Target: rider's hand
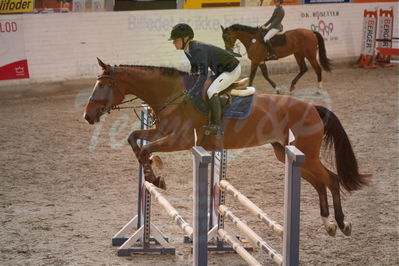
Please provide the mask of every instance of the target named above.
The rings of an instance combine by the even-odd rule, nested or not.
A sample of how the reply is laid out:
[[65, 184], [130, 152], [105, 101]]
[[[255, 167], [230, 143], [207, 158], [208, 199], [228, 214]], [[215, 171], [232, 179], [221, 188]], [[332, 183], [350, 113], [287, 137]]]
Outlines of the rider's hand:
[[188, 102], [192, 100], [193, 96], [189, 93], [185, 94], [185, 95], [183, 99], [183, 104], [187, 104]]
[[264, 30], [266, 30], [268, 28], [264, 25], [263, 25], [260, 27]]

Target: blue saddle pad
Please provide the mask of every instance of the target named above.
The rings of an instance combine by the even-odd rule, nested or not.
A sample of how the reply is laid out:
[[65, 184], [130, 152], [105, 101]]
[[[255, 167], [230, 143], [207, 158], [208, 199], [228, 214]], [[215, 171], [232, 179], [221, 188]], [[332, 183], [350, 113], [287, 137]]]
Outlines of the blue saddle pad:
[[[251, 111], [252, 108], [254, 95], [249, 95], [251, 96], [232, 96], [231, 102], [232, 103], [225, 106], [222, 112], [222, 117], [227, 118], [246, 119], [249, 115]], [[208, 107], [202, 100], [200, 97], [195, 97], [194, 100], [194, 104], [197, 110], [202, 113], [206, 114], [209, 112]]]

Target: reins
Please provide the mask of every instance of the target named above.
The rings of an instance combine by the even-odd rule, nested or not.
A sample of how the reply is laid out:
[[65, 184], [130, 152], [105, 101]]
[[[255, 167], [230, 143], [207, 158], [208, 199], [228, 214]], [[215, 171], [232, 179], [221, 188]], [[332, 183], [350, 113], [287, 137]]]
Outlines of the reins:
[[[136, 110], [145, 107], [151, 107], [147, 104], [143, 104], [139, 106], [127, 106], [123, 107], [119, 106], [127, 103], [132, 102], [137, 99], [139, 99], [137, 96], [132, 99], [124, 101], [117, 105], [112, 107], [111, 108], [108, 113], [112, 110], [130, 109], [134, 109], [133, 110], [137, 118], [146, 126], [151, 127], [155, 125], [156, 123], [160, 122], [160, 121], [157, 115], [150, 125], [149, 123], [148, 125], [145, 121], [144, 122]], [[160, 105], [158, 105], [162, 107], [157, 110], [153, 110], [158, 114], [171, 105], [177, 105], [182, 103], [180, 102], [175, 103], [175, 101], [185, 94], [185, 92], [182, 92], [182, 93], [172, 99], [164, 104]]]

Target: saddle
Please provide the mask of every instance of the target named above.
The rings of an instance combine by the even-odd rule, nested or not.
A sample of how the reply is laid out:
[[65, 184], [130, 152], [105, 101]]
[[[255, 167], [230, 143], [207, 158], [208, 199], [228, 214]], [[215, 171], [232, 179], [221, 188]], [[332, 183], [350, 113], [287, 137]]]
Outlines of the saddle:
[[[282, 31], [283, 32], [279, 32], [274, 36], [270, 39], [270, 41], [273, 47], [276, 47], [286, 45], [287, 41], [286, 37], [286, 33]], [[261, 43], [264, 43], [263, 40], [265, 35], [268, 33], [268, 30], [266, 29], [260, 31], [260, 36], [257, 37], [258, 40], [260, 38], [262, 41]]]
[[[219, 93], [219, 96], [221, 101], [222, 113], [222, 117], [235, 118], [244, 118], [248, 115], [250, 110], [252, 106], [252, 100], [255, 93], [255, 87], [247, 87], [249, 82], [249, 78], [245, 78], [231, 84], [230, 86], [223, 91]], [[196, 91], [193, 101], [195, 108], [200, 112], [204, 114], [209, 114], [207, 91], [210, 85], [211, 85], [215, 78], [214, 76], [209, 76], [203, 87], [201, 91]], [[190, 75], [185, 80], [185, 90], [188, 91], [195, 83], [198, 77]]]

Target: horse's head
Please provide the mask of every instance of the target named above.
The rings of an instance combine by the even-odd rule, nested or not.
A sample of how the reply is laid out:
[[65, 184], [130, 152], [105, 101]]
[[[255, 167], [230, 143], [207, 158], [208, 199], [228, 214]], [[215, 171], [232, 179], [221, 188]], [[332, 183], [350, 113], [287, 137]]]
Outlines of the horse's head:
[[107, 65], [97, 58], [99, 64], [103, 69], [98, 77], [92, 93], [86, 106], [84, 114], [84, 118], [91, 124], [98, 122], [101, 116], [105, 113], [110, 111], [112, 107], [118, 104], [123, 100], [124, 96], [124, 92], [120, 90], [116, 83], [115, 76], [110, 65]]
[[229, 27], [225, 28], [222, 26], [221, 25], [222, 33], [222, 37], [225, 45], [225, 49], [231, 52], [233, 52], [233, 49], [237, 39], [235, 32]]

